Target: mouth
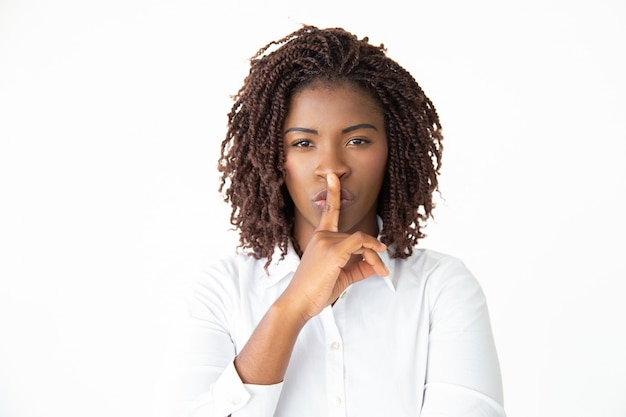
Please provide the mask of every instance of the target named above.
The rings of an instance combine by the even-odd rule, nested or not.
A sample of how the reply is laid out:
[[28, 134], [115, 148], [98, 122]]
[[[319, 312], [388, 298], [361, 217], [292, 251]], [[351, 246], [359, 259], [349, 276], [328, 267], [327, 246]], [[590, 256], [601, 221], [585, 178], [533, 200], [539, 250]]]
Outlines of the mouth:
[[[327, 190], [323, 190], [314, 196], [312, 200], [313, 205], [320, 211], [322, 211], [325, 209], [327, 202]], [[342, 189], [340, 193], [340, 210], [349, 207], [353, 203], [355, 198], [348, 190]]]

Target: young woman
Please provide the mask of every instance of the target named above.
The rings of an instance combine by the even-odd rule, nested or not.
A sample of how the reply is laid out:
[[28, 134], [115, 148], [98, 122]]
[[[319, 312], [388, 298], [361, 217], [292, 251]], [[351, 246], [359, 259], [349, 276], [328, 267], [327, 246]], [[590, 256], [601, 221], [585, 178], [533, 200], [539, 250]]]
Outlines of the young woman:
[[416, 247], [425, 221], [431, 216], [442, 154], [440, 123], [435, 108], [411, 75], [380, 48], [341, 29], [320, 29], [308, 26], [262, 48], [252, 59], [250, 72], [235, 99], [218, 166], [222, 174], [221, 190], [232, 207], [231, 222], [239, 229], [241, 252], [217, 263], [194, 285], [189, 302], [192, 323], [185, 346], [184, 389], [189, 399], [184, 414], [192, 416], [460, 416], [504, 416], [500, 375], [485, 299], [478, 283], [462, 262], [451, 256]]

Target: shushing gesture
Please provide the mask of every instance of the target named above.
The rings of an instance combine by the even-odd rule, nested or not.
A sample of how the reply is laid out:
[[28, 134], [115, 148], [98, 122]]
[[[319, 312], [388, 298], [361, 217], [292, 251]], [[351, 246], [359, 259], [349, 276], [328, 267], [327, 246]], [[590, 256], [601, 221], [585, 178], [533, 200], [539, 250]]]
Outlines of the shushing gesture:
[[386, 276], [389, 272], [377, 252], [385, 252], [387, 247], [373, 236], [362, 232], [348, 234], [339, 232], [339, 220], [341, 205], [341, 187], [339, 178], [333, 173], [326, 175], [327, 185], [326, 203], [319, 224], [306, 247], [299, 266], [291, 282], [281, 297], [288, 297], [293, 306], [297, 307], [303, 319], [307, 320], [318, 314], [327, 306], [333, 303], [346, 288], [353, 283], [374, 275]]

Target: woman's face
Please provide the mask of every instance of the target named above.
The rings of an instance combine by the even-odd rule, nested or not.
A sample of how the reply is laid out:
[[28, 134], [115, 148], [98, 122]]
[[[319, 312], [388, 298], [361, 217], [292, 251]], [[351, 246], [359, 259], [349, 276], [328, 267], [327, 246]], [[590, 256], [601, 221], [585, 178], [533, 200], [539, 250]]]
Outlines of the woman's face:
[[334, 173], [339, 177], [341, 185], [341, 209], [339, 221], [339, 232], [348, 233], [362, 231], [375, 236], [377, 232], [376, 212], [378, 196], [385, 176], [388, 147], [383, 114], [376, 102], [367, 92], [350, 84], [342, 83], [338, 84], [316, 83], [294, 94], [290, 101], [283, 129], [283, 139], [285, 154], [286, 186], [295, 206], [294, 236], [303, 250], [317, 227], [325, 204], [326, 177], [327, 173]]

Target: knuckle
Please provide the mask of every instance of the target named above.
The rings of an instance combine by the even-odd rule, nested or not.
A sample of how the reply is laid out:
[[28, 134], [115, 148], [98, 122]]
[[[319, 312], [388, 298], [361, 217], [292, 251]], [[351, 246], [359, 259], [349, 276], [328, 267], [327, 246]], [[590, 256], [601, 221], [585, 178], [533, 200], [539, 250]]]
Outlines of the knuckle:
[[311, 241], [319, 241], [323, 239], [325, 232], [325, 230], [316, 230], [311, 238]]
[[317, 244], [315, 245], [324, 246], [329, 246], [331, 242], [329, 238], [329, 236], [328, 231], [324, 230], [316, 230], [313, 235], [311, 239], [311, 242], [315, 242]]

